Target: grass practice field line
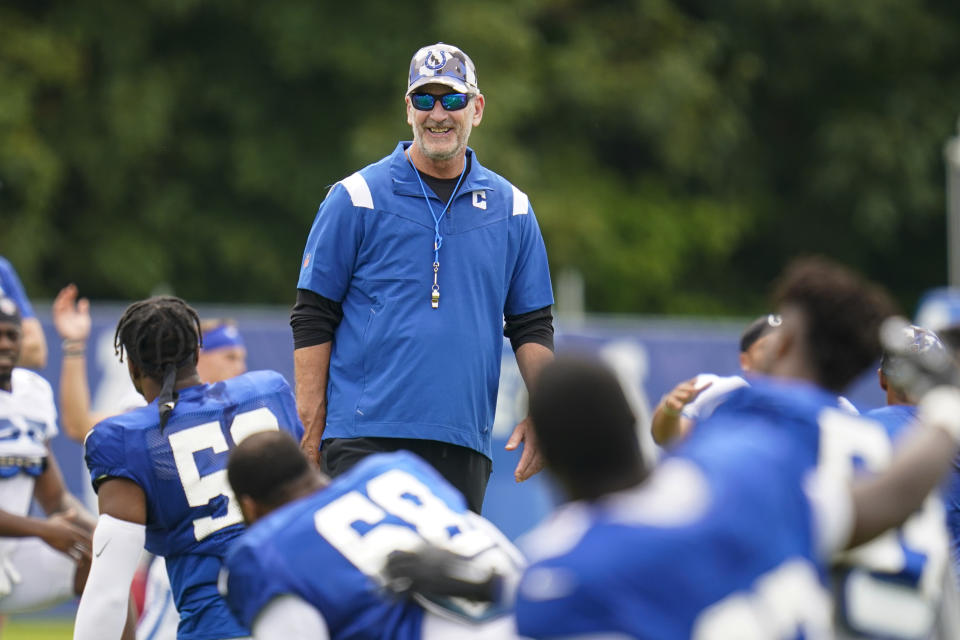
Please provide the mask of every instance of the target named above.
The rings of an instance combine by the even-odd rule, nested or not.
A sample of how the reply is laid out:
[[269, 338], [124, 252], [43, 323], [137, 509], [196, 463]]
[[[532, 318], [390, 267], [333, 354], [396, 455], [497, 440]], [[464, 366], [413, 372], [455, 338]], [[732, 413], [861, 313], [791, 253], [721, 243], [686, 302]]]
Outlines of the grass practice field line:
[[19, 620], [9, 617], [0, 629], [0, 639], [5, 640], [71, 640], [73, 633], [73, 620], [64, 618], [58, 619], [36, 620], [31, 619]]

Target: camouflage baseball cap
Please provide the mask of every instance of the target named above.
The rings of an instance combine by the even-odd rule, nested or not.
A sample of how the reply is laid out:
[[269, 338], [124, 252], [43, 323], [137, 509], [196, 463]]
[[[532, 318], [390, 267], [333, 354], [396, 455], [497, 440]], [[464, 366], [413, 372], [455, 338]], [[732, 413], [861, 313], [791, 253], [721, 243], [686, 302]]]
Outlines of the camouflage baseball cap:
[[458, 47], [442, 43], [438, 43], [421, 48], [414, 54], [410, 65], [407, 95], [426, 84], [441, 84], [449, 86], [458, 92], [473, 94], [479, 93], [475, 67], [471, 59]]

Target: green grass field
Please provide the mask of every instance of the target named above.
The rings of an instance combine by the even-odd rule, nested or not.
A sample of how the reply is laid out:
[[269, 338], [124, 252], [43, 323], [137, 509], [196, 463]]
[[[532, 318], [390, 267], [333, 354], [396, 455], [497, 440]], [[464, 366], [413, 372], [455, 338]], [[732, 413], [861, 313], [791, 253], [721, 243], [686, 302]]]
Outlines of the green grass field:
[[0, 639], [5, 640], [71, 640], [73, 631], [73, 620], [68, 618], [51, 618], [43, 620], [35, 619], [19, 619], [15, 618], [8, 618], [0, 631]]

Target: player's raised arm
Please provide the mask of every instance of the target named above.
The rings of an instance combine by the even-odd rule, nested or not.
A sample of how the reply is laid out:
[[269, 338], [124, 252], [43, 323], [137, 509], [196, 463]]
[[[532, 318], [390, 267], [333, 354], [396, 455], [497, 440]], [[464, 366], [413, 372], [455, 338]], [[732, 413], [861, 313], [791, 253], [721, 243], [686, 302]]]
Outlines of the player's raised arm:
[[86, 371], [87, 365], [86, 355], [87, 343], [91, 329], [91, 320], [88, 299], [78, 297], [78, 288], [71, 283], [59, 292], [52, 306], [53, 323], [63, 343], [59, 388], [60, 392], [59, 401], [61, 425], [66, 435], [77, 441], [82, 441], [87, 432], [98, 422], [109, 415], [104, 413], [92, 413], [90, 407], [90, 394]]
[[663, 396], [654, 411], [651, 426], [652, 435], [655, 442], [659, 445], [663, 446], [685, 436], [692, 427], [693, 422], [682, 415], [683, 408], [697, 397], [699, 393], [708, 387], [710, 383], [698, 388], [697, 383], [697, 377], [679, 383], [669, 392]]

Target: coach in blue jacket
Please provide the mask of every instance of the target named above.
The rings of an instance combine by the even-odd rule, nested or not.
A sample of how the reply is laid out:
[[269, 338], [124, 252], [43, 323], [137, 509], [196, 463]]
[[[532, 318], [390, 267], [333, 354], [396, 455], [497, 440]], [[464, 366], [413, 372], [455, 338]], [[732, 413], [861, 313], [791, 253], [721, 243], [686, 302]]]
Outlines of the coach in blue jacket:
[[[475, 66], [459, 48], [440, 43], [420, 49], [412, 58], [405, 104], [414, 142], [400, 142], [390, 155], [334, 184], [320, 207], [306, 243], [292, 317], [297, 403], [306, 430], [301, 448], [330, 475], [338, 475], [372, 452], [409, 449], [427, 460], [467, 497], [470, 508], [479, 512], [491, 468], [491, 439], [500, 370], [503, 334], [510, 339], [524, 381], [529, 387], [543, 365], [553, 357], [552, 292], [544, 242], [526, 194], [482, 165], [467, 144], [471, 130], [481, 122], [485, 101], [478, 88]], [[540, 471], [542, 464], [528, 419], [517, 424], [506, 448], [524, 447], [514, 475], [519, 482]]]

